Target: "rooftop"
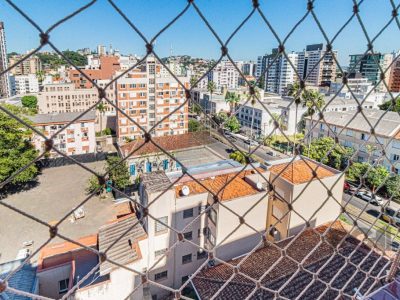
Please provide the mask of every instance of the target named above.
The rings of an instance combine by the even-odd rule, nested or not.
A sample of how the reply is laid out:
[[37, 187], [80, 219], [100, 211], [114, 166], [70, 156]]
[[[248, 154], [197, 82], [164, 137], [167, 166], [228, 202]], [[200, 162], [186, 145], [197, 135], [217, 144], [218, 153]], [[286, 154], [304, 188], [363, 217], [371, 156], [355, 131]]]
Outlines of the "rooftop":
[[[42, 114], [38, 114], [29, 118], [31, 119], [34, 124], [39, 125], [37, 124], [59, 123], [66, 123], [72, 121], [79, 116], [82, 112], [72, 112], [68, 113], [64, 113]], [[96, 111], [92, 110], [86, 113], [82, 116], [78, 118], [75, 122], [77, 122], [92, 121], [96, 119]]]
[[[232, 200], [233, 199], [250, 195], [256, 194], [260, 192], [259, 190], [247, 181], [245, 179], [246, 176], [257, 173], [253, 170], [246, 170], [239, 173], [235, 172], [211, 177], [203, 179], [199, 179], [202, 185], [193, 180], [175, 186], [175, 192], [177, 198], [182, 197], [182, 188], [186, 185], [189, 189], [191, 194], [196, 194], [205, 193], [209, 190], [218, 196], [219, 200], [222, 201]], [[260, 173], [264, 170], [259, 169]]]
[[[335, 175], [333, 169], [327, 167], [322, 164], [320, 165], [312, 161], [307, 159], [307, 164], [304, 160], [300, 159], [292, 162], [279, 164], [271, 166], [269, 169], [270, 172], [280, 177], [285, 179], [293, 184], [301, 184], [313, 180], [317, 178], [321, 179]], [[312, 176], [314, 171], [316, 171], [316, 177]]]
[[[138, 243], [138, 241], [146, 237], [146, 234], [140, 223], [134, 214], [132, 214], [114, 221], [113, 223], [102, 226], [99, 230], [99, 251], [103, 252], [107, 251], [107, 258], [119, 264], [124, 265], [128, 264], [142, 257]], [[116, 266], [109, 261], [105, 261], [100, 266], [100, 275], [104, 275], [110, 272]], [[107, 249], [112, 245], [113, 245], [109, 250]]]
[[[325, 293], [324, 299], [335, 299], [338, 295], [337, 289], [343, 288], [344, 292], [348, 294], [354, 294], [354, 288], [359, 288], [361, 292], [365, 292], [375, 282], [371, 277], [366, 280], [366, 272], [371, 272], [372, 277], [383, 273], [386, 267], [387, 259], [379, 255], [363, 243], [351, 236], [346, 236], [347, 232], [340, 221], [320, 226], [314, 229], [307, 229], [296, 237], [281, 241], [273, 245], [266, 245], [252, 253], [246, 260], [242, 262], [242, 257], [226, 262], [234, 266], [241, 263], [240, 272], [256, 280], [261, 280], [261, 286], [275, 290], [279, 290], [283, 285], [287, 284], [280, 292], [280, 296], [293, 299], [303, 292], [301, 299], [306, 300], [315, 299]], [[256, 288], [256, 283], [240, 274], [234, 275], [234, 269], [224, 263], [211, 268], [205, 267], [192, 280], [195, 288], [201, 299], [211, 299], [219, 289], [223, 289], [218, 296], [222, 299], [246, 299]], [[275, 299], [273, 294], [263, 289], [258, 289], [249, 299]], [[312, 283], [313, 277], [310, 272], [314, 272], [320, 271], [318, 279]], [[304, 270], [299, 269], [299, 263], [308, 256], [303, 265]], [[360, 264], [360, 269], [346, 262], [347, 257], [354, 265]], [[337, 252], [333, 250], [344, 239]], [[286, 249], [286, 256], [282, 256], [281, 249]], [[228, 284], [227, 282], [231, 276], [235, 277]], [[321, 234], [326, 234], [324, 238], [321, 242]], [[378, 288], [381, 284], [375, 284], [374, 289]], [[325, 285], [332, 280], [331, 286]], [[350, 299], [350, 297], [343, 297], [343, 299]]]
[[145, 173], [141, 175], [141, 182], [146, 190], [147, 191], [152, 193], [157, 192], [161, 192], [165, 190], [171, 185], [171, 181], [170, 180], [167, 176], [164, 171], [156, 171], [149, 173]]
[[[186, 134], [166, 136], [152, 137], [152, 141], [166, 151], [174, 151], [193, 147], [197, 147], [212, 143], [214, 142], [207, 132], [199, 132], [193, 133], [186, 133]], [[159, 153], [162, 151], [157, 147], [150, 141], [146, 144], [144, 139], [138, 139], [121, 146], [120, 147], [122, 156], [127, 156], [131, 153], [136, 150], [136, 152], [131, 156], [137, 156], [150, 154], [155, 153]]]
[[[355, 114], [354, 111], [338, 112], [333, 111], [324, 113], [324, 118], [325, 122], [329, 125], [333, 125], [346, 128], [369, 133], [371, 131], [371, 127], [366, 120], [366, 119], [370, 122], [372, 126], [375, 126], [375, 133], [382, 136], [391, 137], [399, 131], [400, 127], [400, 115], [396, 112], [387, 112], [382, 110], [372, 109], [363, 109], [364, 116], [359, 113]], [[378, 125], [375, 124], [379, 121]], [[311, 117], [305, 117], [309, 119]], [[383, 118], [380, 120], [381, 116]]]
[[[33, 293], [37, 293], [36, 288], [36, 268], [29, 264], [26, 264], [10, 278], [8, 282], [9, 286], [15, 289], [25, 292]], [[8, 274], [14, 270], [23, 263], [23, 260], [18, 260], [5, 263], [0, 265], [0, 279], [5, 278]], [[31, 298], [22, 296], [9, 292], [0, 293], [0, 300], [27, 300]]]

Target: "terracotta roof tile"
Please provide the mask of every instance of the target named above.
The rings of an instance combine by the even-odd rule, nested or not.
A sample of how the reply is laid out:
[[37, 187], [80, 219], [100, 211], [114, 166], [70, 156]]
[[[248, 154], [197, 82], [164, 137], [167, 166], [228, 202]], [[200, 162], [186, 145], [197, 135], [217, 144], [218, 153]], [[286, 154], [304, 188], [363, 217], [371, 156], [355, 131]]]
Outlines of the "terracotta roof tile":
[[[167, 151], [174, 151], [187, 148], [196, 147], [212, 143], [214, 142], [207, 132], [194, 132], [178, 135], [165, 136], [157, 137], [153, 137], [151, 140], [162, 148]], [[144, 139], [138, 139], [120, 147], [122, 155], [126, 156], [136, 150], [136, 152], [131, 156], [136, 156], [148, 154], [153, 153], [158, 153], [162, 151], [151, 142], [145, 143]]]
[[[284, 287], [280, 295], [289, 299], [295, 299], [304, 289], [306, 290], [301, 299], [307, 299], [312, 300], [317, 298], [327, 289], [325, 285], [318, 281], [312, 282], [312, 276], [308, 271], [299, 270], [299, 264], [293, 261], [300, 262], [312, 252], [303, 264], [304, 269], [313, 272], [321, 271], [319, 278], [326, 282], [330, 282], [336, 274], [341, 273], [333, 282], [333, 287], [338, 288], [345, 287], [345, 293], [353, 294], [355, 286], [363, 291], [371, 287], [371, 282], [363, 282], [366, 273], [361, 272], [345, 286], [357, 270], [351, 266], [346, 266], [342, 269], [345, 262], [344, 257], [348, 257], [355, 264], [362, 262], [361, 269], [366, 272], [370, 271], [372, 276], [376, 276], [386, 265], [387, 259], [380, 256], [358, 240], [350, 236], [346, 236], [347, 232], [339, 221], [336, 221], [329, 230], [329, 224], [306, 230], [297, 236], [277, 243], [273, 246], [267, 245], [255, 251], [243, 261], [244, 257], [228, 261], [228, 264], [235, 265], [240, 263], [240, 272], [256, 280], [264, 276], [261, 282], [262, 286], [275, 290], [279, 289], [290, 280], [291, 282]], [[255, 283], [239, 273], [226, 285], [227, 279], [234, 275], [234, 270], [229, 265], [220, 264], [210, 268], [206, 267], [201, 270], [192, 281], [201, 299], [210, 299], [226, 284], [217, 299], [244, 299], [256, 288]], [[273, 294], [264, 290], [260, 289], [249, 299], [275, 299]], [[328, 289], [325, 299], [336, 299], [337, 291]], [[340, 255], [336, 254], [333, 249], [338, 245], [345, 238], [338, 250]], [[320, 235], [326, 232], [325, 239], [321, 242]], [[282, 256], [282, 249], [286, 249], [286, 256]], [[333, 259], [326, 265], [329, 258]], [[296, 276], [292, 277], [297, 272]]]
[[[215, 176], [214, 178], [209, 178], [201, 180], [202, 185], [194, 181], [185, 182], [184, 184], [180, 184], [175, 187], [176, 198], [182, 197], [182, 190], [183, 186], [187, 186], [190, 190], [190, 194], [197, 194], [209, 192], [202, 186], [203, 184], [209, 190], [218, 195], [220, 201], [225, 201], [233, 199], [240, 197], [251, 195], [259, 193], [259, 191], [249, 183], [245, 180], [245, 176], [256, 173], [254, 170], [241, 171], [237, 177], [236, 172], [222, 175]], [[259, 169], [260, 173], [264, 170]], [[233, 180], [231, 179], [236, 176]]]
[[[315, 179], [317, 179], [313, 177], [313, 171], [316, 170], [317, 176], [320, 179], [331, 176], [335, 174], [330, 170], [322, 165], [320, 167], [315, 163], [307, 159], [307, 163], [302, 160], [297, 160], [290, 163], [286, 163], [275, 165], [270, 168], [270, 172], [277, 175], [280, 174], [280, 178], [281, 177], [294, 184], [299, 184], [307, 182]], [[284, 170], [281, 174], [279, 173]]]

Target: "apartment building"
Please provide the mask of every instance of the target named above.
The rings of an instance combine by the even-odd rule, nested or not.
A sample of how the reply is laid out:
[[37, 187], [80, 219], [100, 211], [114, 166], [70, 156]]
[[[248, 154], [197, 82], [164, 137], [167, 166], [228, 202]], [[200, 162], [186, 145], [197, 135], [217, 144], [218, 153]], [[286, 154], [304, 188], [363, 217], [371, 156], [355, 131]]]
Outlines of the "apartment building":
[[265, 91], [273, 93], [282, 94], [287, 94], [288, 86], [292, 85], [299, 80], [297, 76], [296, 71], [298, 63], [298, 53], [288, 53], [286, 57], [282, 55], [275, 59], [278, 49], [272, 49], [272, 55], [268, 56], [266, 60], [266, 63], [269, 68], [265, 75]]
[[[400, 52], [393, 54], [393, 59], [395, 59], [395, 62], [393, 62], [389, 76], [389, 91], [392, 92], [400, 92], [400, 60], [398, 57], [400, 54]], [[386, 77], [388, 74], [389, 73], [386, 73]]]
[[[374, 86], [380, 81], [381, 73], [381, 69], [384, 71], [388, 70], [385, 74], [385, 78], [384, 82], [388, 85], [390, 79], [391, 71], [392, 70], [388, 69], [393, 60], [393, 55], [388, 53], [387, 54], [379, 53], [372, 54], [356, 54], [350, 55], [350, 59], [349, 70], [353, 70], [349, 75], [350, 78], [356, 73], [361, 73], [362, 77], [368, 79]], [[387, 92], [384, 84], [382, 80], [378, 85], [376, 89], [381, 92]]]
[[[214, 82], [217, 88], [222, 88], [224, 87], [230, 89], [234, 89], [239, 87], [239, 83], [240, 73], [232, 63], [231, 61], [227, 60], [222, 60], [209, 74], [209, 80]], [[235, 62], [240, 70], [241, 66], [240, 62]]]
[[[376, 162], [383, 165], [389, 170], [398, 174], [400, 173], [400, 118], [397, 112], [386, 112], [381, 110], [369, 109], [363, 109], [364, 116], [360, 114], [355, 114], [354, 111], [332, 111], [324, 113], [324, 118], [325, 122], [314, 117], [311, 126], [311, 117], [306, 117], [306, 133], [307, 135], [312, 127], [311, 138], [332, 137], [337, 136], [341, 145], [345, 147], [352, 147], [356, 152], [356, 159], [360, 162]], [[375, 135], [371, 135], [371, 127], [368, 122], [374, 126], [376, 123], [375, 130]], [[386, 156], [382, 156], [382, 150], [385, 150]]]
[[[92, 68], [88, 67], [80, 70], [80, 72], [76, 69], [72, 69], [68, 71], [68, 76], [72, 83], [74, 83], [76, 88], [92, 88], [93, 86], [91, 81], [104, 80], [110, 80], [116, 72], [121, 69], [118, 56], [110, 56], [100, 55], [99, 59], [98, 67]], [[81, 74], [81, 72], [91, 79], [89, 80]], [[92, 59], [91, 63], [96, 65]]]
[[253, 76], [255, 75], [256, 66], [256, 63], [253, 61], [244, 61], [246, 62], [242, 62], [242, 69], [241, 69], [244, 75], [248, 75]]
[[21, 55], [15, 55], [10, 57], [9, 60], [9, 64], [12, 65], [18, 63], [14, 68], [10, 70], [10, 73], [15, 76], [23, 75], [36, 74], [40, 71], [42, 70], [42, 64], [38, 56], [34, 55], [31, 56], [20, 63], [19, 63], [25, 56], [29, 54], [29, 51], [28, 53]]
[[15, 75], [10, 76], [10, 82], [12, 95], [23, 95], [33, 93], [38, 93], [39, 91], [39, 83], [37, 78], [35, 74], [31, 74], [27, 75]]
[[[56, 83], [52, 84], [48, 84], [44, 85], [42, 90], [38, 95], [38, 103], [39, 113], [45, 114], [50, 113], [58, 113], [81, 112], [90, 109], [99, 99], [99, 94], [97, 88], [76, 88], [75, 84], [71, 83]], [[106, 91], [106, 97], [115, 104], [115, 86], [111, 85]], [[105, 108], [105, 115], [115, 115], [115, 108], [107, 102], [103, 101]], [[105, 83], [99, 82], [100, 85]]]
[[358, 102], [351, 97], [347, 98], [336, 96], [337, 97], [332, 96], [328, 96], [324, 98], [326, 103], [322, 110], [326, 112], [335, 111], [352, 111], [355, 113], [357, 110], [360, 104], [362, 108], [367, 109], [378, 109], [376, 102], [366, 100], [364, 101], [359, 100], [359, 102]]
[[332, 50], [332, 52], [327, 52], [326, 47], [322, 44], [314, 44], [312, 45], [307, 45], [305, 50], [298, 52], [298, 61], [297, 70], [300, 77], [305, 80], [307, 84], [315, 86], [330, 86], [331, 82], [334, 82], [336, 78], [336, 63], [334, 59], [338, 54], [337, 50]]
[[[4, 23], [0, 21], [0, 72], [2, 72], [8, 68], [7, 53], [7, 48], [6, 43], [5, 32]], [[10, 84], [9, 79], [9, 73], [6, 73], [1, 76], [0, 77], [0, 98], [6, 98], [11, 96]]]
[[[148, 57], [145, 63], [138, 68], [130, 72], [125, 76], [117, 80], [116, 84], [117, 90], [117, 106], [146, 130], [150, 130], [156, 123], [161, 122], [151, 133], [155, 136], [162, 136], [187, 133], [188, 129], [188, 105], [181, 106], [186, 100], [185, 89], [171, 76], [161, 76], [161, 66], [156, 61], [154, 57]], [[138, 126], [121, 113], [117, 111], [117, 133], [119, 142], [122, 142], [143, 137], [144, 132]], [[184, 83], [186, 89], [189, 87], [189, 79], [186, 77], [180, 77], [180, 81]]]
[[[242, 129], [248, 131], [254, 136], [266, 136], [273, 134], [282, 135], [281, 130], [288, 134], [291, 135], [298, 131], [298, 126], [301, 119], [306, 110], [306, 108], [302, 106], [298, 106], [296, 111], [296, 105], [290, 102], [294, 100], [290, 97], [283, 97], [279, 95], [266, 93], [263, 98], [261, 104], [257, 101], [254, 106], [249, 103], [243, 105], [239, 105], [239, 112], [236, 116], [243, 127]], [[279, 122], [281, 125], [281, 129], [276, 130], [272, 116], [279, 118]]]
[[[89, 153], [94, 153], [96, 149], [95, 127], [96, 115], [95, 111], [90, 111], [80, 117], [53, 138], [53, 147], [66, 154], [67, 155], [75, 155]], [[34, 126], [44, 134], [48, 138], [79, 116], [80, 112], [71, 112], [67, 113], [56, 113], [38, 114], [30, 118], [32, 121]], [[41, 153], [45, 150], [44, 138], [34, 133], [32, 138], [32, 142], [36, 149]], [[54, 157], [60, 156], [61, 155], [52, 149], [49, 156]]]
[[345, 86], [341, 81], [339, 82], [332, 82], [330, 86], [329, 92], [332, 93], [336, 93], [340, 92], [341, 94], [345, 94], [351, 92], [354, 94], [361, 94], [365, 95], [369, 93], [374, 87], [371, 81], [367, 78], [363, 78], [361, 74], [357, 73], [354, 77], [355, 78], [349, 78], [347, 79], [347, 83]]

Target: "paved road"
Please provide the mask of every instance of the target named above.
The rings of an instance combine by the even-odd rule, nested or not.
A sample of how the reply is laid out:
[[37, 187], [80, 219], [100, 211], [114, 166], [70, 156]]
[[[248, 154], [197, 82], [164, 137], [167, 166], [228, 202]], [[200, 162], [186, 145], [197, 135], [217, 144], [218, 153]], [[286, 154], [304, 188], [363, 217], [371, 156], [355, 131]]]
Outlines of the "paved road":
[[[342, 203], [345, 204], [345, 203], [349, 203], [358, 208], [362, 210], [366, 207], [365, 211], [371, 214], [375, 215], [375, 213], [380, 211], [380, 207], [377, 205], [370, 204], [366, 201], [353, 195], [353, 196], [349, 194], [344, 193], [343, 196]], [[400, 206], [399, 204], [392, 201], [389, 204], [387, 199], [383, 199], [384, 205], [385, 207], [387, 204], [391, 207], [396, 210], [400, 210]]]
[[[281, 159], [289, 157], [287, 155], [280, 153], [266, 146], [261, 146], [256, 150], [254, 154], [259, 158], [264, 161], [272, 161]], [[213, 149], [215, 151], [221, 154], [221, 155], [225, 153], [229, 154], [231, 151], [231, 149], [234, 149], [232, 145], [228, 142], [224, 143], [216, 141], [218, 142], [215, 143], [210, 145], [209, 147]], [[245, 143], [242, 140], [238, 139], [230, 139], [231, 142], [239, 149], [245, 152], [249, 152], [249, 145]], [[271, 150], [279, 155], [277, 156], [272, 156], [267, 154], [267, 151], [272, 151]], [[251, 151], [256, 147], [251, 147], [250, 150]]]

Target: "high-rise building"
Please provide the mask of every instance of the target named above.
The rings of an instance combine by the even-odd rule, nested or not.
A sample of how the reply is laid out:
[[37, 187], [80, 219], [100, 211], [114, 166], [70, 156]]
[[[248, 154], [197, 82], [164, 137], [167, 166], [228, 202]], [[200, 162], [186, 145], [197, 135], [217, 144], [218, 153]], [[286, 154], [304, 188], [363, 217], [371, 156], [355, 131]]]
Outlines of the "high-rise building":
[[331, 82], [334, 82], [336, 78], [336, 63], [334, 59], [338, 54], [337, 50], [332, 50], [332, 52], [327, 52], [326, 48], [322, 43], [320, 44], [307, 45], [305, 50], [298, 52], [298, 62], [297, 71], [302, 79], [306, 81], [306, 84], [317, 86], [330, 86]]
[[[13, 68], [10, 71], [11, 74], [16, 76], [21, 75], [37, 74], [37, 72], [42, 70], [42, 65], [40, 59], [35, 55], [32, 56], [19, 63]], [[23, 54], [25, 55], [15, 55], [10, 57], [9, 60], [9, 65], [13, 65], [24, 58], [27, 54]]]
[[[148, 57], [145, 63], [130, 72], [125, 76], [117, 80], [117, 105], [122, 110], [131, 118], [146, 130], [150, 130], [156, 123], [160, 122], [151, 133], [154, 136], [163, 136], [188, 133], [188, 105], [181, 106], [185, 101], [185, 91], [171, 75], [161, 75], [161, 64], [156, 63], [155, 57]], [[144, 133], [140, 128], [123, 114], [117, 110], [117, 134], [119, 142], [123, 142], [142, 137]], [[180, 76], [179, 80], [185, 84], [185, 88], [189, 88], [189, 78]]]
[[97, 48], [97, 54], [100, 56], [106, 55], [107, 54], [106, 47], [102, 45], [98, 45]]
[[267, 58], [268, 60], [269, 55], [266, 54], [262, 56], [258, 56], [256, 66], [255, 72], [255, 76], [257, 79], [263, 75], [265, 71], [267, 63]]
[[[400, 92], [400, 60], [398, 57], [400, 54], [400, 52], [393, 54], [394, 63], [392, 64], [391, 71], [389, 77], [389, 91], [394, 92]], [[388, 74], [389, 73], [386, 73], [386, 77]]]
[[[373, 85], [377, 84], [380, 80], [381, 70], [386, 71], [389, 67], [393, 59], [393, 55], [391, 54], [373, 53], [375, 54], [358, 54], [350, 55], [350, 61], [349, 68], [350, 72], [349, 77], [353, 77], [357, 72], [361, 73], [362, 77], [368, 79]], [[382, 80], [378, 85], [376, 89], [378, 91], [385, 91], [385, 86]], [[389, 84], [389, 78], [392, 70], [388, 70], [385, 74], [385, 80], [386, 84]]]
[[35, 74], [29, 74], [27, 75], [14, 75], [10, 76], [10, 82], [11, 90], [13, 95], [21, 95], [33, 93], [38, 93], [39, 91], [39, 83], [38, 79]]
[[247, 61], [249, 62], [243, 62], [242, 67], [242, 71], [244, 75], [249, 75], [254, 76], [255, 74], [256, 67], [256, 63], [252, 61]]
[[[6, 41], [5, 36], [4, 23], [0, 21], [0, 72], [2, 72], [8, 68], [7, 55]], [[8, 72], [0, 76], [0, 97], [10, 97], [11, 95], [9, 76]]]
[[267, 56], [266, 63], [269, 68], [265, 75], [265, 82], [264, 87], [266, 91], [281, 94], [286, 94], [288, 86], [293, 84], [296, 81], [298, 81], [298, 77], [296, 73], [294, 68], [297, 68], [298, 60], [298, 53], [291, 53], [287, 54], [287, 57], [282, 55], [275, 59], [278, 49], [273, 49], [271, 55]]
[[[234, 89], [239, 87], [239, 83], [240, 73], [232, 63], [232, 62], [228, 60], [224, 60], [219, 63], [209, 74], [209, 80], [214, 82], [218, 88], [227, 88]], [[241, 68], [241, 62], [234, 62], [240, 70]]]

